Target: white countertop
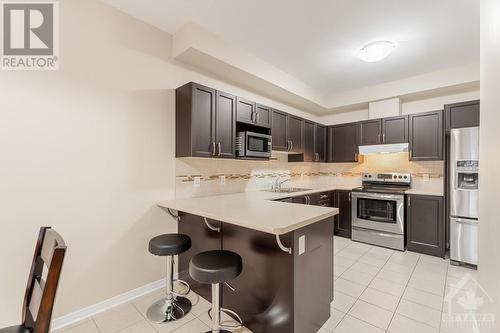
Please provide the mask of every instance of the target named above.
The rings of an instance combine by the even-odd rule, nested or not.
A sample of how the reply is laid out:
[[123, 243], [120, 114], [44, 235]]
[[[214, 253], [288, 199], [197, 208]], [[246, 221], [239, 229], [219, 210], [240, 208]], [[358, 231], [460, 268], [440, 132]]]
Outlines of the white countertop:
[[333, 216], [338, 214], [338, 208], [286, 203], [272, 200], [327, 191], [340, 190], [350, 190], [357, 186], [330, 186], [322, 188], [315, 188], [311, 190], [291, 193], [277, 193], [262, 191], [257, 191], [193, 198], [179, 199], [159, 202], [158, 206], [196, 215], [272, 234], [281, 235]]
[[434, 190], [429, 190], [415, 189], [411, 189], [406, 191], [405, 190], [405, 194], [423, 195], [438, 196], [442, 196], [444, 195], [442, 191]]

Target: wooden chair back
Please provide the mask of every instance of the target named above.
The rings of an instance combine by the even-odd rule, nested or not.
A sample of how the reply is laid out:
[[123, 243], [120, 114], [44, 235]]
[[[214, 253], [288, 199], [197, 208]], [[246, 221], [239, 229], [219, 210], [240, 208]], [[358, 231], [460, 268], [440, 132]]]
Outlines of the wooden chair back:
[[24, 326], [34, 333], [49, 333], [55, 298], [65, 254], [67, 248], [63, 239], [58, 233], [49, 227], [41, 227], [38, 238], [26, 289], [23, 307], [22, 324]]

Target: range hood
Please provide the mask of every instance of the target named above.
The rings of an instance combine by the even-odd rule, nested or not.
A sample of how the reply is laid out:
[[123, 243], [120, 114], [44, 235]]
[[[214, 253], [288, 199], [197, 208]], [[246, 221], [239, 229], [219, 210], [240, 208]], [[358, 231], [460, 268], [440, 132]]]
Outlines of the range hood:
[[409, 144], [407, 143], [402, 143], [398, 144], [385, 144], [371, 145], [367, 145], [359, 146], [359, 154], [361, 155], [382, 154], [389, 153], [393, 153], [408, 152], [409, 150]]

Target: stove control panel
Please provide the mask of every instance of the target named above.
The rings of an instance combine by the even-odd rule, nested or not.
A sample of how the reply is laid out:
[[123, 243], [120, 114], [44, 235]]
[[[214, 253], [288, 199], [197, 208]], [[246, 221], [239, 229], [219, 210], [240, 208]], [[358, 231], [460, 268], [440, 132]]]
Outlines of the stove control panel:
[[411, 184], [411, 173], [394, 173], [362, 173], [362, 182], [383, 183], [388, 182], [392, 183], [396, 183]]

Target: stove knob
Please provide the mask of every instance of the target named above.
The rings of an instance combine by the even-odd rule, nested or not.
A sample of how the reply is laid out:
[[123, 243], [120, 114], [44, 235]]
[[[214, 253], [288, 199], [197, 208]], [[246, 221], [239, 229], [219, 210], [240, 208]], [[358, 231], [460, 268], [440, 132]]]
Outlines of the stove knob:
[[392, 177], [395, 179], [398, 177], [395, 175]]
[[398, 176], [399, 179], [403, 178], [401, 177], [403, 176]]
[[405, 179], [409, 178], [405, 175], [404, 178]]
[[372, 175], [369, 175], [369, 178], [372, 178]]

